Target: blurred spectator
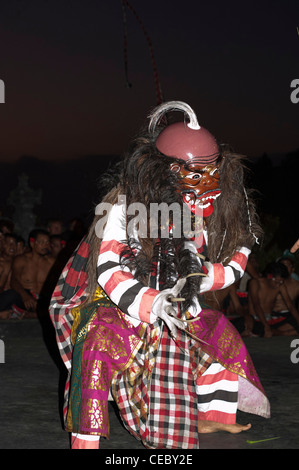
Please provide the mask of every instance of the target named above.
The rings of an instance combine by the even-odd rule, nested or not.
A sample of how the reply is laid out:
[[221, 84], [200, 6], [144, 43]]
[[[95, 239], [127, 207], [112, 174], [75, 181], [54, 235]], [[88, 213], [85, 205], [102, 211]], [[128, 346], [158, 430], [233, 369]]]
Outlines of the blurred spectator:
[[241, 314], [242, 307], [236, 294], [236, 284], [227, 287], [216, 291], [209, 291], [204, 293], [204, 300], [207, 305], [211, 308], [215, 310], [219, 310], [229, 315], [233, 316]]
[[285, 250], [282, 257], [279, 260], [278, 258], [278, 262], [285, 264], [288, 269], [290, 277], [298, 281], [299, 281], [299, 276], [295, 271], [295, 258], [293, 254], [291, 254], [289, 250]]
[[1, 231], [0, 234], [0, 257], [1, 255], [3, 250], [4, 244], [4, 235]]
[[75, 218], [70, 221], [69, 225], [69, 229], [64, 232], [63, 236], [66, 241], [66, 253], [68, 253], [70, 257], [71, 255], [86, 233], [86, 229], [83, 222], [80, 218]]
[[237, 290], [238, 283], [234, 283], [226, 288], [216, 291], [209, 291], [204, 294], [204, 301], [210, 308], [221, 311], [228, 317], [231, 322], [243, 337], [252, 336], [254, 321], [253, 317], [249, 314], [247, 302], [243, 306]]
[[47, 226], [47, 230], [50, 236], [53, 235], [61, 235], [63, 231], [63, 225], [61, 220], [59, 219], [49, 219]]
[[1, 219], [0, 222], [0, 232], [4, 234], [7, 233], [12, 233], [14, 229], [14, 223], [8, 219]]
[[[294, 265], [293, 260], [288, 257], [282, 258], [278, 261], [282, 264], [287, 267], [288, 273], [288, 277], [285, 279], [284, 284], [286, 287], [291, 300], [296, 307], [298, 307], [299, 293], [299, 281], [293, 276], [294, 270]], [[279, 293], [276, 298], [274, 309], [276, 312], [280, 312], [287, 311], [287, 307], [286, 303], [280, 293]]]
[[17, 236], [17, 240], [16, 242], [17, 246], [17, 250], [16, 254], [19, 255], [23, 254], [24, 253], [26, 249], [26, 245], [24, 240], [21, 236]]
[[257, 258], [255, 254], [251, 253], [248, 258], [248, 261], [245, 272], [241, 279], [240, 279], [237, 291], [240, 296], [242, 299], [246, 299], [241, 303], [243, 304], [247, 303], [247, 300], [248, 286], [251, 279], [257, 279], [261, 277], [261, 273], [259, 271], [259, 266]]
[[251, 252], [248, 258], [248, 262], [246, 268], [246, 272], [249, 274], [251, 278], [256, 279], [260, 277], [261, 277], [261, 272], [260, 274], [258, 260], [255, 254]]
[[3, 249], [2, 253], [0, 257], [0, 293], [4, 291], [4, 290], [8, 290], [10, 286], [10, 282], [11, 272], [13, 260], [16, 254], [17, 250], [17, 238], [14, 234], [6, 233], [3, 237], [4, 240], [3, 245]]
[[[260, 328], [260, 334], [265, 337], [270, 337], [273, 335], [294, 335], [298, 334], [299, 314], [291, 298], [285, 281], [289, 276], [287, 268], [281, 263], [274, 262], [268, 265], [265, 271], [265, 277], [258, 279], [254, 279], [250, 282], [248, 299], [249, 301], [249, 312], [255, 319], [259, 321]], [[286, 306], [287, 310], [283, 311], [275, 311], [275, 305], [278, 294], [280, 294]]]
[[59, 254], [62, 250], [65, 247], [66, 243], [62, 236], [63, 235], [56, 235], [56, 234], [50, 236], [50, 251], [51, 255], [55, 258], [57, 258]]
[[2, 254], [4, 242], [4, 235], [7, 233], [12, 233], [13, 231], [14, 226], [13, 222], [7, 219], [1, 219], [0, 222], [0, 255]]
[[74, 218], [70, 221], [69, 226], [69, 228], [65, 233], [64, 235], [67, 242], [74, 240], [76, 241], [80, 241], [85, 234], [86, 233], [86, 229], [83, 222], [80, 218]]
[[69, 258], [71, 253], [67, 251], [66, 247], [66, 243], [64, 239], [61, 235], [51, 235], [50, 238], [50, 254], [53, 258], [54, 262], [45, 281], [41, 294], [43, 298], [42, 306], [44, 310], [48, 312], [48, 306], [54, 289], [57, 283], [62, 270]]

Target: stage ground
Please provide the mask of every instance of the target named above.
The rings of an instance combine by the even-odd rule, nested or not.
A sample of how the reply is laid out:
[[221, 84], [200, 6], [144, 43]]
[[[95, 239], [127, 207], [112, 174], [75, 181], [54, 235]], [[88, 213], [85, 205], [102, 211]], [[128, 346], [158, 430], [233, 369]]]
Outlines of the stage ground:
[[[51, 325], [47, 321], [43, 328], [39, 320], [7, 321], [1, 320], [0, 325], [0, 337], [5, 347], [5, 363], [0, 363], [0, 449], [69, 449], [69, 436], [62, 428], [60, 413], [61, 407], [60, 399], [62, 386], [61, 364], [56, 352], [56, 346]], [[243, 424], [251, 421], [252, 427], [249, 431], [235, 435], [228, 434], [224, 432], [200, 436], [200, 449], [299, 449], [299, 363], [292, 362], [291, 357], [292, 351], [296, 360], [299, 360], [299, 341], [298, 337], [298, 355], [292, 346], [293, 337], [275, 337], [270, 339], [258, 338], [249, 338], [245, 341], [263, 385], [271, 404], [271, 418], [267, 419], [239, 412], [238, 421]], [[107, 450], [144, 449], [143, 445], [128, 433], [121, 423], [115, 411], [113, 403], [110, 403], [110, 416], [111, 436], [110, 440], [102, 439], [100, 447]]]

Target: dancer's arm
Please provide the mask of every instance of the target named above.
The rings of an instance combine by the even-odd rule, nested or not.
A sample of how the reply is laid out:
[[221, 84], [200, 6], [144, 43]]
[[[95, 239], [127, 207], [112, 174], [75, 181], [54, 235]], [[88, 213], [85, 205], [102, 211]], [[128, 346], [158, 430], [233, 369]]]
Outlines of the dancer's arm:
[[156, 316], [151, 312], [153, 302], [159, 291], [148, 287], [134, 278], [134, 275], [129, 268], [120, 264], [120, 254], [125, 247], [127, 238], [124, 205], [116, 204], [111, 208], [104, 231], [98, 259], [97, 268], [98, 283], [104, 290], [114, 303], [125, 313], [140, 321], [151, 323], [155, 322]]
[[203, 262], [203, 269], [206, 274], [201, 283], [200, 290], [201, 293], [209, 291], [217, 290], [222, 289], [229, 286], [240, 279], [243, 275], [245, 270], [250, 251], [247, 247], [242, 247], [235, 252], [230, 262], [225, 266], [221, 263], [217, 263]]

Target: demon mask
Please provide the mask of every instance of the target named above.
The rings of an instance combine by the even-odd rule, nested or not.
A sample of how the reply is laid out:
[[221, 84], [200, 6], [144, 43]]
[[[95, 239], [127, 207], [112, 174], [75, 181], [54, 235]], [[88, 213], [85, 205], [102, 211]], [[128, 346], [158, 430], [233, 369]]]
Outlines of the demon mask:
[[171, 164], [170, 169], [177, 174], [179, 191], [184, 201], [193, 213], [202, 211], [202, 217], [208, 217], [213, 211], [213, 204], [216, 198], [220, 196], [219, 178], [219, 168], [220, 152], [216, 141], [212, 134], [198, 124], [196, 115], [192, 109], [185, 103], [176, 101], [166, 103], [158, 108], [152, 118], [149, 126], [153, 128], [164, 113], [174, 110], [180, 110], [187, 114], [189, 121], [188, 123], [180, 122], [166, 126], [159, 135], [156, 141], [156, 148], [163, 154], [175, 158], [175, 162]]

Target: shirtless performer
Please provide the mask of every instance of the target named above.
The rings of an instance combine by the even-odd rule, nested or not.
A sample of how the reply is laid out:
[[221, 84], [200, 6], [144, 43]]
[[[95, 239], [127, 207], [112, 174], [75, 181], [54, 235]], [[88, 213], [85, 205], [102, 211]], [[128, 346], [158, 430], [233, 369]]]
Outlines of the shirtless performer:
[[248, 305], [242, 305], [239, 297], [237, 293], [237, 282], [225, 288], [217, 291], [208, 292], [204, 294], [204, 300], [208, 306], [215, 310], [219, 310], [225, 313], [242, 337], [252, 336], [253, 334], [254, 318], [249, 314]]
[[[249, 311], [253, 317], [257, 317], [264, 327], [264, 337], [271, 337], [274, 335], [282, 335], [286, 336], [298, 334], [299, 314], [290, 295], [289, 289], [286, 283], [288, 276], [287, 269], [280, 263], [273, 263], [266, 269], [266, 277], [252, 280], [249, 287]], [[284, 312], [277, 310], [278, 306], [277, 299], [279, 297], [283, 300]]]
[[10, 233], [14, 232], [13, 231], [14, 226], [13, 223], [8, 220], [1, 220], [0, 223], [0, 256], [4, 255], [3, 254], [4, 245], [5, 239], [5, 234]]
[[14, 258], [17, 252], [17, 238], [14, 234], [6, 233], [3, 237], [3, 251], [0, 257], [0, 293], [10, 288], [10, 279], [12, 264]]
[[17, 311], [24, 311], [21, 316], [29, 317], [36, 317], [37, 300], [46, 279], [51, 268], [54, 263], [55, 259], [48, 254], [50, 246], [48, 233], [43, 230], [34, 230], [30, 235], [29, 242], [31, 251], [22, 255], [17, 256], [14, 260], [12, 268], [11, 285], [11, 289], [0, 295], [0, 312], [5, 310], [12, 309], [13, 305], [17, 307]]
[[[299, 290], [299, 281], [293, 278], [292, 274], [294, 271], [294, 264], [291, 259], [287, 257], [284, 257], [279, 260], [279, 262], [287, 267], [288, 271], [288, 277], [285, 279], [284, 284], [286, 287], [289, 295], [293, 304], [298, 308]], [[288, 311], [288, 307], [287, 307], [286, 303], [280, 293], [279, 293], [276, 298], [274, 307], [274, 311], [277, 312], [284, 313]]]

